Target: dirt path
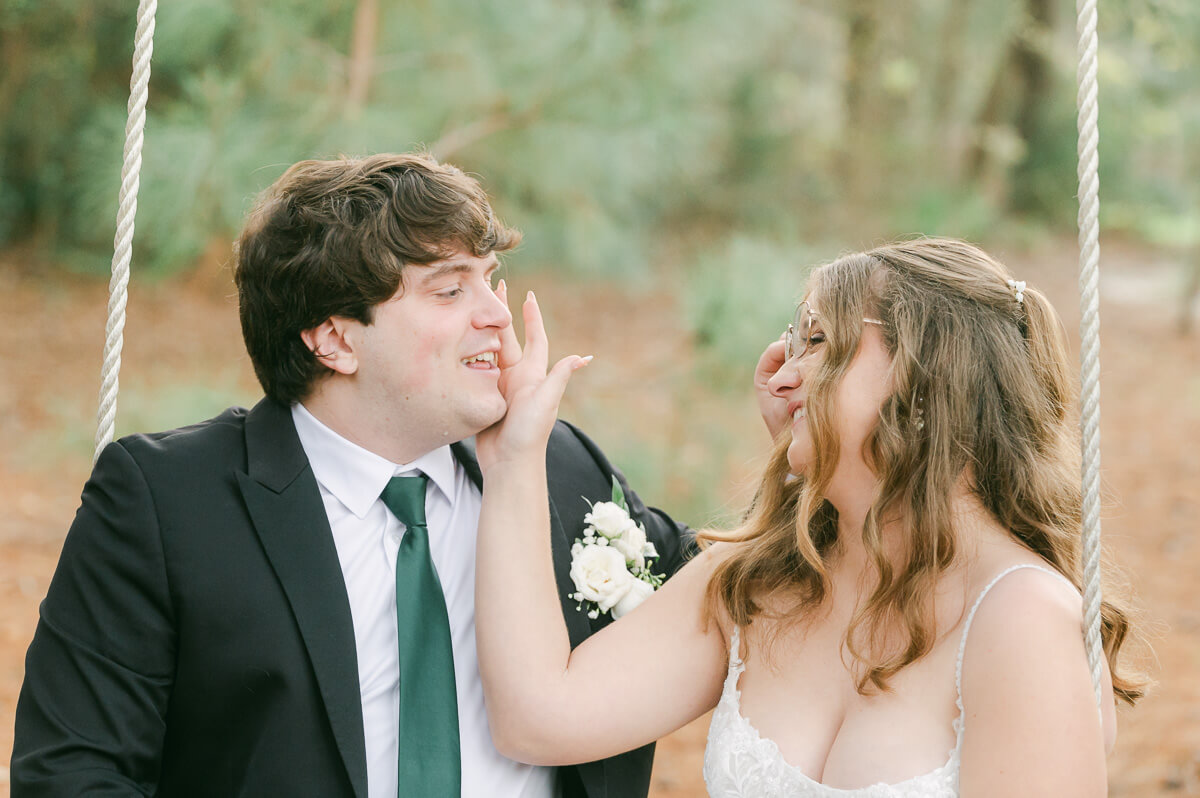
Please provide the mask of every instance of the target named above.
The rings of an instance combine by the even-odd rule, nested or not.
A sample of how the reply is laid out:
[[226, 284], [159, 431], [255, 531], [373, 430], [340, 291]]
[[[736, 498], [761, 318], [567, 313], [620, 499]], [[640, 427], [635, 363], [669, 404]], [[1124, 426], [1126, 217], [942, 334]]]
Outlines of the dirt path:
[[[1200, 796], [1200, 607], [1195, 579], [1200, 561], [1200, 339], [1178, 337], [1172, 323], [1171, 268], [1159, 255], [1115, 242], [1105, 244], [1102, 393], [1104, 470], [1108, 496], [1104, 520], [1105, 543], [1136, 586], [1153, 637], [1155, 689], [1135, 710], [1122, 712], [1118, 746], [1109, 763], [1111, 796]], [[105, 287], [97, 282], [60, 278], [48, 282], [22, 269], [11, 255], [0, 259], [0, 312], [8, 322], [3, 356], [6, 378], [0, 385], [0, 483], [11, 505], [0, 524], [0, 780], [0, 794], [7, 794], [13, 713], [23, 671], [23, 655], [90, 462], [90, 441], [101, 354]], [[241, 344], [226, 276], [206, 271], [186, 281], [133, 286], [122, 377], [122, 430], [182, 424], [226, 403], [252, 401], [257, 392]], [[649, 427], [668, 416], [686, 432], [688, 423], [708, 423], [701, 413], [660, 396], [642, 405], [643, 389], [666, 369], [685, 372], [690, 343], [676, 326], [667, 295], [627, 295], [614, 288], [590, 288], [588, 293], [540, 277], [538, 287], [564, 351], [603, 349], [588, 374], [589, 392], [573, 408], [588, 418], [602, 443], [613, 440], [617, 422], [625, 424], [634, 405]], [[701, 719], [661, 742], [652, 796], [703, 796], [700, 770], [707, 719]], [[1051, 295], [1071, 331], [1078, 329], [1071, 242], [1056, 242], [1036, 252], [1006, 258], [1013, 269]], [[751, 436], [752, 422], [732, 422], [734, 435]]]

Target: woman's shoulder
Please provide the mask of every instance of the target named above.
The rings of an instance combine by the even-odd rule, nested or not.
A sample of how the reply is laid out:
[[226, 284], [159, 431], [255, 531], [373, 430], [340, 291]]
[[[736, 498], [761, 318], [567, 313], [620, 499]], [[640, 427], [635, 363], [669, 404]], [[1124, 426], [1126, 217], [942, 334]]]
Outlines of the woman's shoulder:
[[[1095, 717], [1096, 707], [1083, 633], [1083, 601], [1076, 587], [1049, 564], [1032, 554], [994, 563], [970, 581], [982, 583], [969, 610], [968, 621], [960, 646], [959, 673], [960, 700], [967, 715], [974, 718], [976, 735], [982, 726], [1008, 734], [1030, 729], [1032, 724], [1062, 729], [1084, 716]], [[1116, 731], [1111, 699], [1104, 702], [1102, 718], [1106, 746], [1110, 748]], [[1112, 696], [1111, 680], [1106, 662], [1102, 662], [1102, 693]]]
[[1064, 575], [1035, 554], [996, 557], [980, 562], [968, 580], [967, 615], [963, 643], [973, 649], [994, 650], [998, 647], [1041, 645], [1062, 635], [1069, 635], [1071, 642], [1078, 643], [1082, 627], [1082, 599], [1077, 589]]
[[1078, 611], [1081, 607], [1081, 593], [1060, 570], [1036, 555], [1027, 552], [1014, 555], [994, 557], [980, 563], [973, 569], [969, 579], [969, 601], [979, 603], [979, 612], [983, 613], [985, 604], [1000, 604], [1010, 611], [1034, 610], [1040, 607], [1050, 611]]
[[[719, 568], [736, 554], [744, 544], [736, 541], [726, 541], [716, 540], [706, 542], [689, 564], [699, 571], [705, 585], [706, 601], [711, 581]], [[727, 646], [736, 630], [736, 626], [723, 602], [718, 600], [710, 604], [711, 620], [718, 626]]]
[[960, 684], [964, 702], [969, 703], [974, 689], [982, 689], [993, 695], [1000, 691], [1022, 696], [1021, 703], [1049, 686], [1087, 674], [1082, 621], [1082, 598], [1073, 584], [1054, 568], [1034, 555], [1027, 557], [1000, 558], [979, 569], [970, 581], [976, 591], [969, 603], [960, 646]]
[[[748, 544], [744, 541], [715, 539], [705, 543], [703, 549], [689, 562], [689, 567], [695, 567], [705, 583], [705, 598], [709, 611], [708, 618], [716, 625], [724, 639], [727, 651], [736, 638], [741, 652], [748, 652], [753, 642], [770, 633], [766, 630], [775, 618], [788, 615], [786, 608], [790, 606], [783, 597], [774, 595], [754, 595], [753, 604], [758, 608], [748, 626], [740, 626], [724, 600], [723, 590], [711, 582], [721, 568], [746, 552]], [[738, 576], [729, 577], [736, 581]]]

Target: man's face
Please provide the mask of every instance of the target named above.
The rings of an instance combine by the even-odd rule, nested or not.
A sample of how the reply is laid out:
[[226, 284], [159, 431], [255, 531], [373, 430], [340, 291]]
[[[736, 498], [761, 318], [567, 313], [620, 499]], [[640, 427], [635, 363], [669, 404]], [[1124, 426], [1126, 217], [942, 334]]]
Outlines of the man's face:
[[494, 274], [498, 267], [495, 253], [480, 258], [461, 252], [430, 264], [405, 266], [402, 290], [375, 308], [373, 324], [351, 327], [358, 366], [353, 378], [367, 411], [376, 414], [377, 428], [393, 430], [424, 451], [471, 436], [504, 417], [506, 403], [498, 388], [500, 335], [511, 323], [511, 313], [494, 292]]

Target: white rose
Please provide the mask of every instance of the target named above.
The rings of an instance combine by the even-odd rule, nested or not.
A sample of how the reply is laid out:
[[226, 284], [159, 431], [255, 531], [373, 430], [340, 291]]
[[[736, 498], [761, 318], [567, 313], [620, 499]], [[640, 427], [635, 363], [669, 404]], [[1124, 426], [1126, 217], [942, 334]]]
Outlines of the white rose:
[[618, 505], [612, 502], [599, 502], [593, 505], [591, 512], [585, 515], [584, 522], [609, 539], [620, 537], [629, 526], [636, 526], [627, 512]]
[[645, 551], [648, 543], [644, 529], [636, 524], [634, 524], [624, 530], [621, 536], [612, 540], [611, 545], [621, 552], [625, 557], [626, 561], [636, 568], [641, 569], [645, 564]]
[[578, 592], [584, 600], [596, 602], [601, 612], [606, 612], [623, 599], [637, 580], [631, 575], [626, 566], [624, 555], [614, 547], [608, 546], [575, 544], [572, 549], [573, 556], [570, 574]]
[[613, 618], [618, 619], [634, 609], [647, 598], [654, 593], [654, 587], [643, 581], [634, 579], [632, 584], [621, 600], [612, 609]]

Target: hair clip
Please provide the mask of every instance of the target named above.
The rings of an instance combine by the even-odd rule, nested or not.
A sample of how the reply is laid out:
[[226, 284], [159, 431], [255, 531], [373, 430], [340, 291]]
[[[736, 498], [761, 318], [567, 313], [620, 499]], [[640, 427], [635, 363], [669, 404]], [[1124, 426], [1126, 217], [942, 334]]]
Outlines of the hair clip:
[[1025, 282], [1010, 279], [1006, 281], [1008, 286], [1013, 292], [1016, 300], [1019, 304], [1023, 304], [1024, 300], [1024, 293], [1026, 286]]

